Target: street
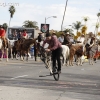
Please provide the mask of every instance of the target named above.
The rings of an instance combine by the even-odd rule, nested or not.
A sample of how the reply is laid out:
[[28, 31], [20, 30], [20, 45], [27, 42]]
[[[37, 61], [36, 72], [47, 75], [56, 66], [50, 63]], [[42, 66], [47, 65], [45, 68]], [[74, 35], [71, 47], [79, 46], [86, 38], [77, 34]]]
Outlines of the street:
[[[29, 61], [23, 61], [25, 62], [18, 60], [9, 60], [9, 62], [3, 61], [0, 62], [0, 100], [100, 100], [100, 63], [99, 59], [96, 64], [95, 62], [94, 65], [89, 65], [88, 61], [84, 63], [83, 66], [76, 66], [74, 63], [74, 66], [62, 66], [62, 71], [60, 75], [60, 79], [59, 81], [55, 81], [53, 77], [54, 76], [47, 76], [45, 75], [49, 75], [49, 70], [45, 68], [45, 66], [38, 58], [38, 61], [36, 63], [33, 59], [29, 59]], [[39, 77], [41, 74], [47, 77]]]

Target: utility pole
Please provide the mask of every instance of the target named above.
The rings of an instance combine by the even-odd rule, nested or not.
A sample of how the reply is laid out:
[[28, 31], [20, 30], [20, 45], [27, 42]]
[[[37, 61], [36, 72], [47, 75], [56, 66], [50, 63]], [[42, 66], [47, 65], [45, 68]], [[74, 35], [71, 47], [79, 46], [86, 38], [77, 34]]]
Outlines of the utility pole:
[[66, 0], [66, 3], [64, 13], [62, 22], [61, 27], [61, 32], [63, 28], [63, 24], [65, 15], [67, 4], [68, 0]]

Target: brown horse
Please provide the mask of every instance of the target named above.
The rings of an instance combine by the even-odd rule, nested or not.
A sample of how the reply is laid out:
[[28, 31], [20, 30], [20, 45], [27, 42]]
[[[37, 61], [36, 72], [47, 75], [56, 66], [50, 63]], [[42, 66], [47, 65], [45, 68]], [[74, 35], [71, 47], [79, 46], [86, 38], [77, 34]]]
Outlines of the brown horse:
[[73, 59], [76, 54], [77, 65], [80, 65], [78, 64], [82, 65], [82, 58], [81, 58], [83, 54], [84, 56], [85, 50], [83, 50], [83, 45], [79, 44], [70, 44], [68, 45], [70, 49], [69, 65], [72, 66], [73, 66]]
[[[27, 55], [26, 59], [28, 62], [28, 54], [31, 46], [34, 45], [35, 46], [36, 44], [36, 39], [23, 39], [16, 41], [15, 46], [15, 47], [18, 52], [20, 52], [20, 57], [22, 61], [24, 58], [25, 57], [22, 55], [26, 54]], [[23, 58], [21, 57], [23, 56]], [[36, 54], [35, 55], [36, 57]], [[34, 48], [35, 48], [35, 47], [34, 47]]]

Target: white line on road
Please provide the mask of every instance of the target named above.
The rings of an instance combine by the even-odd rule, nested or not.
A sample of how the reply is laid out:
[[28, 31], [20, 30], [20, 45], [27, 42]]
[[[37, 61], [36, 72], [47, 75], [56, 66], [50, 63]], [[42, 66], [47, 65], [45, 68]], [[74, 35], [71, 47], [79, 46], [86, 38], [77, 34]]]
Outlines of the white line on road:
[[29, 75], [21, 75], [23, 76], [19, 76], [11, 78], [11, 79], [15, 79], [28, 76]]

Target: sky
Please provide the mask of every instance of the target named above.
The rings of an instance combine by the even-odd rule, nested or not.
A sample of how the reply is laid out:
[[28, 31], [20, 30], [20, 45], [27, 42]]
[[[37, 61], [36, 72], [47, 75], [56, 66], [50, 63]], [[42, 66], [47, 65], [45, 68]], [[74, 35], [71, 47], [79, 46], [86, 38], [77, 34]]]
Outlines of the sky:
[[[51, 29], [60, 31], [65, 8], [66, 0], [26, 0], [0, 0], [0, 24], [7, 23], [9, 24], [10, 15], [8, 10], [11, 4], [13, 4], [15, 7], [16, 11], [12, 19], [11, 20], [10, 26], [12, 27], [15, 26], [22, 26], [24, 21], [28, 20], [32, 21], [36, 21], [38, 24], [39, 29], [42, 23], [45, 23], [45, 18], [48, 18], [47, 20], [46, 21], [47, 24], [50, 24], [50, 31]], [[95, 26], [97, 19], [97, 13], [99, 13], [100, 11], [100, 0], [68, 0], [67, 4], [66, 13], [65, 11], [65, 16], [63, 24], [63, 29], [67, 28], [71, 28], [72, 27], [68, 25], [71, 25], [77, 21], [81, 21], [83, 25], [84, 24], [83, 17], [87, 17], [88, 15], [89, 19], [87, 23], [88, 30], [86, 31], [89, 32], [91, 31], [94, 32]], [[57, 16], [57, 18], [54, 18], [50, 16]], [[47, 17], [51, 17], [49, 18]]]

